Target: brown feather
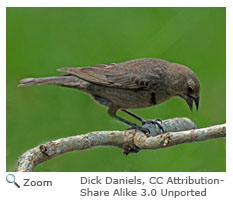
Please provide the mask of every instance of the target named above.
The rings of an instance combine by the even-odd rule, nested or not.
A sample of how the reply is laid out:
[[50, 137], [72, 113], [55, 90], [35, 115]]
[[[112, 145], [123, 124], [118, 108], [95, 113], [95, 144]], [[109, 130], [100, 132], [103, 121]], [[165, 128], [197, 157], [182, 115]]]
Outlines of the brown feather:
[[113, 87], [128, 89], [136, 89], [147, 88], [151, 86], [150, 82], [153, 81], [153, 86], [155, 81], [161, 79], [161, 75], [158, 75], [159, 71], [161, 72], [161, 66], [167, 65], [166, 61], [159, 59], [146, 59], [138, 59], [125, 62], [122, 63], [110, 64], [107, 65], [103, 64], [92, 66], [81, 68], [59, 68], [58, 71], [65, 72], [76, 76], [84, 80], [98, 84]]

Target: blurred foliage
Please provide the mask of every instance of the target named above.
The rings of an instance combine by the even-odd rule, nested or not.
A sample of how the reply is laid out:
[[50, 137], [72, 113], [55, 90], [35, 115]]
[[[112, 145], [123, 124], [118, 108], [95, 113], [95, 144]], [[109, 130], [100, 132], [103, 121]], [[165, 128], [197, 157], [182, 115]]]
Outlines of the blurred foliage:
[[[7, 8], [7, 166], [7, 171], [13, 171], [18, 158], [23, 152], [44, 142], [87, 132], [105, 130], [122, 130], [129, 127], [109, 117], [105, 108], [92, 101], [87, 94], [77, 90], [53, 86], [39, 86], [21, 88], [17, 87], [19, 80], [26, 77], [37, 77], [57, 75], [62, 74], [55, 70], [60, 67], [80, 67], [97, 64], [119, 62], [137, 58], [150, 57], [160, 58], [186, 65], [195, 72], [201, 82], [201, 95], [199, 111], [190, 112], [186, 103], [178, 98], [174, 98], [164, 103], [154, 107], [143, 109], [131, 110], [145, 118], [158, 118], [165, 119], [175, 117], [190, 117], [200, 128], [225, 122], [226, 114], [226, 29], [225, 8]], [[225, 139], [217, 139], [196, 143], [185, 144], [158, 150], [145, 150], [137, 154], [123, 155], [120, 149], [113, 147], [100, 147], [62, 155], [36, 167], [35, 171], [178, 171], [226, 171], [226, 164]]]

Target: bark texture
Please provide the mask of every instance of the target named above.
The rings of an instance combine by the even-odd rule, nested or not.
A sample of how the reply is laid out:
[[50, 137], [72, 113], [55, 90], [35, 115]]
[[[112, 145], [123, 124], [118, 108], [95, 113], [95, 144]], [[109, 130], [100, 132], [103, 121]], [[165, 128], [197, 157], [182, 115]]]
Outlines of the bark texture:
[[160, 129], [157, 125], [151, 124], [146, 124], [152, 135], [146, 135], [140, 131], [135, 130], [115, 131], [107, 131], [91, 132], [86, 134], [73, 136], [47, 142], [27, 151], [19, 157], [16, 172], [30, 172], [39, 164], [55, 157], [61, 154], [77, 150], [83, 150], [98, 146], [115, 146], [123, 149], [126, 155], [130, 153], [137, 152], [144, 149], [157, 149], [176, 145], [191, 142], [218, 138], [226, 136], [226, 124], [217, 125], [200, 129], [196, 129], [196, 125], [189, 118], [174, 118], [163, 121], [162, 125], [164, 132], [162, 135]]

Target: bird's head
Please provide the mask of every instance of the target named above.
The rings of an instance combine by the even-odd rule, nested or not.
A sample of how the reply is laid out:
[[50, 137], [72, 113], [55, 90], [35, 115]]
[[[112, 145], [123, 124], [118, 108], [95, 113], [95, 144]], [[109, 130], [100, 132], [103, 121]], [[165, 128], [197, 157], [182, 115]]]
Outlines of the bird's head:
[[179, 78], [178, 80], [179, 82], [177, 83], [178, 89], [178, 96], [179, 96], [185, 100], [189, 107], [192, 112], [193, 106], [193, 102], [195, 103], [197, 111], [199, 106], [200, 90], [200, 84], [197, 77], [190, 69], [185, 66], [177, 64], [175, 64], [176, 68], [177, 71], [178, 69], [178, 73], [177, 77]]
[[187, 80], [184, 91], [183, 90], [183, 95], [182, 95], [185, 100], [187, 103], [191, 111], [192, 111], [193, 107], [193, 100], [195, 103], [197, 111], [199, 106], [200, 90], [200, 85], [197, 79], [196, 81], [191, 78]]

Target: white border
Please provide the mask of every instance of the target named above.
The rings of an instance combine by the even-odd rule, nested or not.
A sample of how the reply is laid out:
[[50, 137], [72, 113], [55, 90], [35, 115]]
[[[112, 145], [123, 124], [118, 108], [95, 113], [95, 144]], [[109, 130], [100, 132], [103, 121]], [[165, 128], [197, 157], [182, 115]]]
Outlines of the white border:
[[0, 146], [0, 172], [5, 171], [6, 171], [6, 122], [6, 11], [5, 7], [0, 4], [0, 20], [1, 18], [0, 28], [1, 32], [0, 33], [0, 71], [0, 98]]
[[[232, 38], [233, 34], [232, 29], [233, 20], [232, 11], [232, 1], [228, 0], [197, 0], [193, 1], [189, 0], [159, 0], [155, 1], [151, 0], [120, 0], [116, 1], [104, 0], [59, 0], [4, 0], [0, 2], [0, 31], [0, 65], [1, 69], [0, 80], [0, 91], [1, 95], [0, 104], [0, 156], [0, 200], [7, 198], [10, 200], [6, 202], [40, 202], [44, 201], [61, 202], [77, 202], [81, 200], [85, 202], [93, 201], [109, 202], [110, 199], [112, 202], [127, 201], [145, 201], [149, 202], [162, 201], [179, 201], [180, 203], [189, 201], [190, 202], [210, 202], [212, 203], [226, 200], [230, 203], [232, 199], [233, 169], [231, 161], [232, 149], [232, 116], [233, 115], [232, 108], [233, 100], [231, 95], [232, 91], [231, 87], [232, 83], [233, 70], [232, 55]], [[20, 181], [25, 177], [37, 179], [46, 179], [53, 180], [55, 186], [51, 188], [22, 188], [19, 190], [12, 185], [5, 182], [6, 172], [6, 165], [5, 167], [6, 159], [6, 96], [6, 41], [6, 7], [191, 7], [227, 7], [227, 172], [225, 173], [122, 173], [38, 173], [18, 173], [17, 177]], [[79, 181], [79, 176], [94, 176], [98, 174], [101, 176], [110, 176], [121, 177], [138, 175], [138, 177], [161, 176], [177, 175], [185, 177], [186, 176], [191, 175], [195, 177], [203, 176], [225, 178], [225, 183], [220, 187], [215, 187], [209, 188], [209, 193], [207, 198], [180, 198], [176, 199], [162, 198], [157, 197], [155, 198], [147, 197], [149, 198], [105, 198], [101, 197], [91, 198], [80, 198], [78, 192], [80, 188]], [[184, 190], [187, 186], [183, 186]], [[97, 187], [100, 189], [101, 185]]]
[[115, 1], [105, 0], [2, 0], [2, 4], [8, 7], [224, 7], [231, 3], [227, 0], [174, 0], [138, 0], [119, 0]]

